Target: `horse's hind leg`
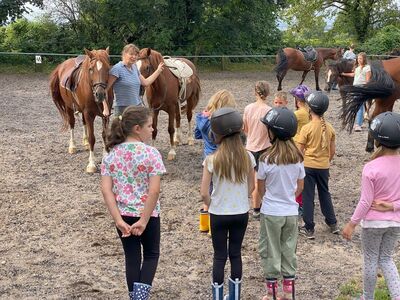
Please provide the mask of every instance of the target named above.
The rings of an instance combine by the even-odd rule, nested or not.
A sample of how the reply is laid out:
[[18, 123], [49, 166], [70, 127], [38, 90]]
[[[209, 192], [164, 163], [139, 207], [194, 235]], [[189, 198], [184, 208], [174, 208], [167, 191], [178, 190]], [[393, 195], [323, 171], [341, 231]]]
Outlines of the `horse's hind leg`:
[[68, 153], [73, 154], [77, 152], [77, 148], [75, 142], [74, 132], [75, 120], [74, 111], [71, 109], [67, 107], [66, 109], [67, 111], [68, 121], [70, 128], [70, 137], [69, 144]]
[[287, 70], [282, 71], [279, 75], [278, 73], [276, 76], [278, 81], [278, 86], [277, 90], [279, 91], [282, 90], [282, 82], [285, 76], [286, 76]]
[[154, 147], [156, 138], [158, 132], [157, 128], [158, 120], [159, 110], [155, 110], [154, 112], [153, 110], [153, 121], [152, 125], [153, 129], [152, 136], [152, 144]]
[[179, 100], [176, 105], [175, 121], [176, 125], [175, 127], [176, 129], [174, 133], [173, 141], [176, 146], [180, 144], [182, 144], [182, 140], [181, 121], [181, 112]]

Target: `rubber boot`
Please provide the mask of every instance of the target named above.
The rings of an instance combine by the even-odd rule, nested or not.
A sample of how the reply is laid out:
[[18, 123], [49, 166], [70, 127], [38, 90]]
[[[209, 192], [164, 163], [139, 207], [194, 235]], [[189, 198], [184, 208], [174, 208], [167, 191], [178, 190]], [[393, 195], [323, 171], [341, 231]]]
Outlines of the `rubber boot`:
[[240, 300], [241, 287], [241, 283], [242, 281], [237, 278], [234, 280], [233, 281], [230, 277], [229, 280], [229, 294], [227, 294], [224, 298], [224, 300]]
[[284, 278], [282, 282], [283, 289], [283, 293], [284, 295], [282, 300], [295, 300], [295, 278]]
[[208, 232], [209, 230], [209, 215], [208, 211], [204, 211], [203, 209], [200, 210], [199, 221], [199, 228], [200, 232]]
[[212, 290], [213, 300], [223, 300], [223, 283], [220, 285], [219, 286], [217, 282], [216, 283], [212, 283]]
[[134, 285], [134, 289], [133, 293], [134, 293], [133, 299], [136, 300], [148, 300], [150, 297], [150, 293], [152, 286], [147, 284], [135, 282]]
[[262, 298], [262, 300], [283, 300], [279, 297], [278, 296], [278, 283], [277, 279], [268, 279], [265, 284], [267, 291], [267, 295]]

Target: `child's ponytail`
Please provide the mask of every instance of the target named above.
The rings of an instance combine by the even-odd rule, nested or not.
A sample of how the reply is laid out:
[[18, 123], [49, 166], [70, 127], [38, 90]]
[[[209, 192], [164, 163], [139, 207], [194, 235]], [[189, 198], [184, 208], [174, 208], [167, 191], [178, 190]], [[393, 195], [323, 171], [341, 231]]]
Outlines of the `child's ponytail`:
[[108, 152], [116, 145], [121, 143], [125, 141], [126, 137], [122, 129], [122, 124], [121, 126], [122, 120], [118, 117], [112, 121], [111, 127], [108, 133], [107, 138], [106, 146], [105, 147], [107, 152]]

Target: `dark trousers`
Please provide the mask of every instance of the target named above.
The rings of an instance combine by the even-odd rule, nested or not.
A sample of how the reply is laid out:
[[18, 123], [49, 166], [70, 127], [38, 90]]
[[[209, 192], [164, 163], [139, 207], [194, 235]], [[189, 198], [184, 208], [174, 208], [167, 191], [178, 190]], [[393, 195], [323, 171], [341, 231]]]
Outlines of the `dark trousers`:
[[213, 283], [217, 282], [218, 284], [222, 284], [224, 281], [224, 269], [229, 253], [229, 258], [231, 266], [231, 279], [242, 278], [242, 267], [241, 248], [248, 222], [248, 213], [235, 215], [218, 215], [210, 214], [210, 219], [212, 242], [214, 250], [213, 271]]
[[[151, 285], [154, 278], [158, 263], [160, 248], [160, 217], [151, 217], [144, 232], [143, 232], [141, 236], [136, 236], [122, 237], [121, 231], [117, 229], [120, 238], [122, 243], [125, 255], [126, 278], [129, 291], [133, 291], [133, 287], [134, 281]], [[131, 225], [139, 220], [139, 217], [132, 217], [122, 216], [123, 219], [127, 224]], [[143, 263], [142, 260], [142, 245], [143, 247]]]
[[329, 169], [318, 169], [305, 167], [306, 176], [304, 180], [304, 189], [302, 193], [303, 201], [303, 218], [305, 225], [306, 229], [313, 230], [315, 226], [314, 219], [314, 206], [315, 186], [317, 186], [319, 200], [322, 213], [324, 215], [326, 224], [329, 225], [335, 224], [337, 223], [329, 189], [328, 185], [329, 179]]

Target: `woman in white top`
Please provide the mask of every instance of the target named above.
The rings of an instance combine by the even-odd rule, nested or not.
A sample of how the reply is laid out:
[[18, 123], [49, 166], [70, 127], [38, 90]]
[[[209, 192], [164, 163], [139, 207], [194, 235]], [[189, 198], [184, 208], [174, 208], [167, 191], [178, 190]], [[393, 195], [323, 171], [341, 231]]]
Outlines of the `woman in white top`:
[[[370, 80], [371, 76], [371, 71], [370, 67], [367, 63], [367, 56], [365, 52], [362, 52], [358, 54], [357, 59], [357, 63], [358, 65], [352, 73], [341, 73], [342, 76], [354, 77], [354, 80], [353, 85], [361, 85], [365, 84]], [[360, 132], [361, 130], [361, 125], [363, 124], [363, 120], [364, 108], [362, 105], [361, 107], [357, 113], [356, 119], [356, 123], [354, 127], [354, 131]]]
[[[254, 189], [254, 173], [255, 161], [253, 155], [245, 149], [241, 141], [240, 134], [243, 124], [242, 116], [232, 108], [225, 107], [215, 111], [211, 116], [211, 133], [215, 142], [219, 146], [213, 154], [208, 155], [205, 159], [200, 193], [203, 201], [209, 208], [212, 241], [214, 252], [212, 282], [213, 299], [223, 299], [224, 268], [229, 254], [231, 268], [231, 275], [229, 279], [229, 296], [225, 299], [240, 299], [242, 270], [241, 247], [247, 226], [249, 206], [248, 197]], [[213, 189], [210, 197], [209, 190], [211, 179], [213, 183]]]

